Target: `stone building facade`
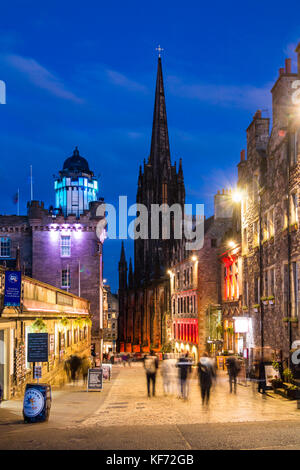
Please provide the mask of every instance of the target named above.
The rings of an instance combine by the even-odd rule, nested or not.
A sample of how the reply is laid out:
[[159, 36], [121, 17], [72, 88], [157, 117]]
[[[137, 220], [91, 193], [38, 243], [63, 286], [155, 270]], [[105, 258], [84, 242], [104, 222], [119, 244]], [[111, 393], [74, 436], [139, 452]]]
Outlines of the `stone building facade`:
[[206, 351], [213, 353], [217, 350], [222, 336], [217, 333], [217, 325], [222, 322], [221, 307], [222, 298], [221, 287], [221, 264], [219, 258], [219, 250], [226, 233], [232, 229], [232, 222], [233, 204], [230, 192], [224, 190], [215, 195], [214, 215], [204, 220], [203, 244], [201, 249], [192, 252], [179, 263], [173, 262], [169, 269], [171, 297], [172, 321], [172, 336], [174, 352], [189, 352], [196, 360]]
[[111, 352], [116, 353], [116, 346], [118, 338], [118, 327], [119, 307], [118, 296], [112, 293], [109, 285], [105, 284], [103, 288], [103, 352], [107, 354], [107, 353]]
[[296, 99], [300, 75], [300, 48], [298, 45], [298, 72], [291, 72], [291, 59], [286, 59], [285, 67], [279, 69], [279, 75], [271, 91], [273, 111], [272, 128], [268, 117], [263, 117], [261, 111], [256, 112], [247, 130], [247, 160], [244, 153], [238, 166], [238, 186], [242, 194], [241, 221], [241, 230], [243, 269], [243, 305], [253, 321], [253, 350], [263, 348], [287, 359], [294, 340], [300, 338], [300, 326], [298, 321], [299, 305], [299, 288], [300, 237], [298, 228], [299, 172], [299, 131], [300, 127], [299, 112], [299, 104]]
[[28, 333], [40, 332], [36, 328], [37, 320], [43, 323], [44, 327], [42, 331], [48, 333], [49, 354], [48, 361], [42, 364], [42, 380], [47, 383], [58, 385], [67, 380], [64, 368], [64, 362], [72, 354], [90, 357], [91, 347], [91, 333], [90, 304], [87, 300], [32, 278], [22, 275], [21, 301], [19, 307], [4, 306], [5, 269], [0, 266], [0, 381], [4, 394], [4, 400], [23, 394], [26, 383], [33, 381], [33, 363], [27, 363]]
[[170, 300], [169, 279], [167, 270], [172, 260], [183, 258], [184, 248], [184, 239], [175, 239], [175, 219], [171, 214], [170, 233], [169, 238], [164, 238], [163, 208], [158, 217], [158, 237], [153, 237], [151, 233], [151, 209], [155, 204], [160, 206], [164, 204], [170, 206], [177, 203], [184, 215], [185, 191], [181, 159], [178, 170], [171, 162], [161, 59], [159, 57], [158, 62], [150, 155], [139, 172], [136, 202], [147, 208], [149, 216], [147, 233], [134, 241], [134, 271], [130, 261], [129, 273], [123, 245], [119, 265], [119, 350], [137, 352], [152, 349], [158, 350], [167, 342], [171, 334]]
[[[89, 169], [87, 161], [76, 151], [65, 162], [60, 178], [65, 183], [61, 191], [66, 193], [62, 199], [66, 204], [57, 208], [46, 209], [43, 202], [35, 201], [28, 202], [27, 216], [0, 216], [0, 235], [1, 241], [0, 264], [9, 267], [15, 265], [18, 246], [20, 253], [20, 267], [23, 273], [41, 281], [52, 285], [58, 288], [86, 298], [90, 301], [93, 325], [92, 330], [92, 339], [95, 345], [97, 356], [101, 356], [102, 332], [103, 325], [102, 312], [102, 293], [103, 263], [102, 252], [104, 238], [99, 239], [97, 232], [97, 226], [101, 218], [97, 214], [97, 210], [104, 200], [90, 200], [84, 199], [84, 205], [80, 206], [81, 210], [76, 214], [72, 213], [75, 199], [68, 196], [69, 192], [80, 192], [78, 184], [81, 177], [83, 188], [80, 194], [84, 197], [85, 179], [94, 186], [93, 174]], [[94, 191], [89, 197], [94, 198]]]

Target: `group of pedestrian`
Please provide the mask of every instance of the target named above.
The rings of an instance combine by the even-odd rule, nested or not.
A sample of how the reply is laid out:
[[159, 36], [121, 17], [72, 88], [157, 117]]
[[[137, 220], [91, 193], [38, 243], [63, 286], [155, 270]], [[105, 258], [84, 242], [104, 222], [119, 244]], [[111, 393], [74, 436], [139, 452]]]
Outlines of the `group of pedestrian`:
[[[177, 359], [174, 354], [169, 353], [164, 355], [164, 359], [161, 366], [161, 371], [163, 382], [164, 395], [173, 395], [177, 393], [177, 396], [185, 401], [188, 400], [189, 394], [189, 383], [192, 370], [193, 361], [188, 354], [183, 354]], [[215, 376], [215, 370], [213, 360], [208, 357], [206, 353], [200, 360], [198, 366], [198, 372], [200, 387], [201, 389], [202, 401], [208, 403], [210, 394], [210, 390]], [[152, 396], [155, 396], [155, 388], [157, 371], [159, 367], [159, 360], [155, 353], [152, 351], [144, 357], [144, 366], [146, 374], [148, 398], [151, 396], [151, 383], [152, 385]]]
[[[179, 397], [186, 401], [189, 395], [189, 381], [192, 371], [193, 362], [188, 354], [183, 354], [177, 360], [174, 354], [165, 354], [161, 366], [161, 371], [163, 382], [164, 395], [172, 395], [177, 393]], [[204, 353], [197, 365], [197, 371], [202, 401], [203, 406], [209, 404], [211, 389], [216, 378], [216, 373], [215, 360], [209, 357], [208, 353]], [[148, 397], [151, 397], [151, 383], [152, 385], [152, 396], [155, 396], [156, 377], [159, 366], [159, 360], [155, 353], [152, 351], [144, 357], [144, 366], [146, 374], [147, 384], [147, 389]], [[229, 356], [226, 361], [226, 365], [229, 378], [229, 387], [230, 393], [236, 393], [237, 377], [240, 370], [240, 362], [233, 356]]]

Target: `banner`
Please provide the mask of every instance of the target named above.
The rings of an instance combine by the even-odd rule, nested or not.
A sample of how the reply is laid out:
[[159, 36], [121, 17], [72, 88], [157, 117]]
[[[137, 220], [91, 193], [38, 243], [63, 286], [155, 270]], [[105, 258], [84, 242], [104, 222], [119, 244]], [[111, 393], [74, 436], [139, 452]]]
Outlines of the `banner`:
[[20, 306], [21, 288], [21, 271], [5, 271], [5, 283], [4, 302], [4, 306]]

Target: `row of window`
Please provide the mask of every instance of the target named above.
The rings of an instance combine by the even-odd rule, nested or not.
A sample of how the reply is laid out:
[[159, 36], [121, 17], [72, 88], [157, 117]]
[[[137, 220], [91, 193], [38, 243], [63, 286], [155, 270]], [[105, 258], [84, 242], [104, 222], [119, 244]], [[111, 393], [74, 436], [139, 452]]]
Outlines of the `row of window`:
[[176, 299], [173, 299], [173, 306], [172, 311], [174, 315], [177, 313], [196, 313], [196, 295], [194, 294], [195, 295], [181, 297], [177, 298], [177, 302]]
[[[254, 281], [253, 304], [259, 304], [261, 297], [265, 297], [276, 296], [275, 287], [276, 289], [276, 275], [275, 268], [270, 268], [264, 271], [263, 286], [263, 293], [260, 292], [260, 277], [258, 276], [254, 277]], [[297, 262], [291, 262], [290, 281], [291, 305], [292, 309], [291, 316], [298, 316], [299, 304], [299, 295], [300, 287], [299, 268]], [[283, 267], [283, 311], [287, 313], [287, 308], [289, 299], [288, 290], [289, 292], [288, 285], [289, 281], [288, 276], [288, 266], [286, 263]], [[248, 282], [244, 280], [243, 291], [243, 301], [244, 305], [249, 306], [249, 300], [250, 302], [248, 287]]]
[[[184, 287], [188, 287], [193, 285], [193, 266], [191, 266], [184, 270], [183, 275], [183, 280], [182, 278], [183, 285]], [[180, 289], [181, 287], [180, 281], [181, 281], [180, 277], [180, 273], [179, 270], [176, 274], [176, 278], [174, 275], [173, 282], [173, 290]]]
[[[60, 256], [63, 257], [70, 257], [71, 255], [71, 236], [69, 235], [62, 235], [60, 238]], [[1, 237], [0, 244], [0, 257], [3, 258], [10, 258], [11, 256], [11, 239], [8, 237]], [[97, 248], [99, 251], [99, 245], [98, 243]]]
[[[71, 255], [71, 236], [61, 236], [60, 241], [60, 247], [61, 257], [70, 257]], [[3, 258], [10, 258], [11, 256], [11, 239], [8, 237], [1, 237], [0, 250], [0, 257]]]
[[175, 340], [184, 341], [197, 344], [198, 343], [197, 326], [196, 324], [184, 323], [177, 322], [179, 323], [174, 323], [173, 327], [173, 331], [174, 337]]
[[[267, 240], [275, 235], [275, 220], [274, 218], [275, 212], [273, 208], [265, 213], [262, 217], [261, 224], [261, 229], [262, 241]], [[290, 199], [290, 224], [298, 223], [298, 197], [297, 193], [292, 193]], [[253, 223], [252, 227], [253, 235], [253, 246], [259, 245], [260, 233], [259, 219]], [[282, 224], [283, 228], [287, 228], [288, 221], [287, 200], [285, 199], [283, 204], [282, 219]], [[248, 234], [249, 236], [248, 228], [245, 227], [243, 233], [243, 250], [244, 252], [248, 250]]]

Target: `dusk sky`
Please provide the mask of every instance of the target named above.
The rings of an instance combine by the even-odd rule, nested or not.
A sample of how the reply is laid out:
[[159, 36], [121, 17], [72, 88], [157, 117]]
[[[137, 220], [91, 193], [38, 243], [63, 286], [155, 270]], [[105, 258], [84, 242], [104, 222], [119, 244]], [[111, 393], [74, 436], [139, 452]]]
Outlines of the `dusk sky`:
[[[235, 185], [240, 152], [246, 143], [245, 131], [257, 109], [262, 109], [265, 116], [272, 114], [270, 90], [286, 57], [293, 58], [293, 72], [296, 68], [295, 48], [300, 39], [300, 2], [252, 1], [234, 2], [164, 1], [66, 2], [53, 0], [44, 4], [36, 1], [2, 2], [0, 38], [0, 79], [5, 81], [7, 89], [7, 105], [0, 105], [1, 214], [14, 214], [17, 210], [12, 198], [20, 187], [20, 212], [24, 215], [30, 195], [29, 172], [32, 164], [34, 181], [33, 197], [45, 202], [46, 207], [54, 203], [53, 175], [59, 171], [76, 146], [99, 178], [99, 196], [117, 206], [119, 195], [128, 195], [130, 205], [135, 202], [139, 165], [149, 156], [157, 63], [156, 47], [160, 44], [164, 49], [162, 59], [172, 162], [182, 157], [187, 203], [204, 203], [206, 217], [213, 214], [213, 197], [217, 190]], [[121, 244], [120, 240], [106, 240], [104, 247], [104, 276], [115, 291], [118, 285], [117, 268]], [[133, 255], [133, 241], [125, 241], [126, 256]]]

